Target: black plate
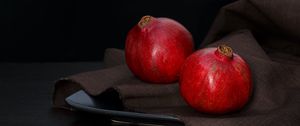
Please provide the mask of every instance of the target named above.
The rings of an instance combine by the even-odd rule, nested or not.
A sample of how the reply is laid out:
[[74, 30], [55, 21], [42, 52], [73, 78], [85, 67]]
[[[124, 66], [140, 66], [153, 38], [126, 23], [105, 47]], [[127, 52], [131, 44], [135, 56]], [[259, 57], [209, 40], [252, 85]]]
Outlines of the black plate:
[[64, 99], [68, 102], [67, 103], [76, 109], [88, 112], [106, 115], [112, 118], [113, 121], [118, 122], [126, 123], [151, 124], [165, 125], [180, 126], [184, 125], [178, 118], [170, 116], [165, 115], [149, 114], [134, 112], [124, 111], [124, 109], [121, 102], [118, 97], [117, 93], [113, 91], [108, 91], [99, 96], [96, 97], [88, 95], [85, 91], [81, 90]]

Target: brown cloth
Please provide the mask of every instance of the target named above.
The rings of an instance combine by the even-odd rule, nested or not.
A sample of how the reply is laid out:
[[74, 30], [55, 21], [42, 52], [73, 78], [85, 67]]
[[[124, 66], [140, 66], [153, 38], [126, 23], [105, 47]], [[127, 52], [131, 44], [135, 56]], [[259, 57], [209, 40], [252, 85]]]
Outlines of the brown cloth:
[[184, 122], [186, 126], [226, 126], [237, 125], [246, 126], [254, 125], [258, 126], [267, 125], [285, 125], [298, 126], [300, 123], [300, 25], [300, 0], [240, 0], [226, 6], [221, 9], [206, 38], [200, 48], [215, 46], [221, 43], [230, 45], [234, 51], [243, 57], [248, 63], [251, 69], [254, 88], [250, 102], [240, 111], [234, 113], [223, 115], [209, 115], [198, 112], [187, 106], [180, 96], [177, 83], [168, 85], [158, 85], [148, 84], [139, 80], [133, 76], [127, 67], [124, 61], [124, 51], [116, 49], [108, 49], [105, 55], [105, 63], [107, 66], [105, 69], [72, 75], [56, 83], [53, 102], [55, 107], [69, 107], [64, 103], [64, 98], [79, 89], [83, 89], [92, 95], [98, 95], [110, 88], [114, 89], [119, 92], [122, 101], [126, 109], [133, 111], [161, 114], [165, 114], [177, 116]]

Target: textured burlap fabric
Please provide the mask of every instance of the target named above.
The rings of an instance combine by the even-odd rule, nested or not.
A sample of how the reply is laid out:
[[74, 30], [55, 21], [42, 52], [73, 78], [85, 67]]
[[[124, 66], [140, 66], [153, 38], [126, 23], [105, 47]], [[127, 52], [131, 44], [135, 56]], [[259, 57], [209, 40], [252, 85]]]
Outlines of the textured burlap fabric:
[[143, 82], [139, 80], [131, 74], [124, 61], [124, 51], [116, 49], [108, 49], [105, 55], [105, 60], [106, 68], [100, 70], [81, 73], [67, 77], [63, 80], [58, 81], [55, 85], [55, 90], [53, 96], [53, 102], [55, 107], [61, 107], [68, 108], [67, 104], [64, 102], [64, 98], [78, 90], [83, 89], [91, 95], [99, 95], [108, 89], [113, 89], [118, 92], [126, 110], [142, 112], [173, 115], [178, 117], [188, 126], [197, 126], [201, 125], [210, 126], [220, 126], [240, 125], [244, 126], [251, 125], [300, 125], [300, 32], [300, 1], [294, 0], [240, 0], [226, 6], [221, 9], [212, 26], [206, 38], [202, 43], [200, 48], [211, 47], [215, 47], [220, 44], [226, 44], [232, 47], [234, 51], [244, 58], [250, 66], [254, 88], [252, 97], [248, 104], [240, 111], [223, 115], [209, 115], [198, 112], [187, 106], [180, 96], [177, 83], [166, 85], [156, 85]]

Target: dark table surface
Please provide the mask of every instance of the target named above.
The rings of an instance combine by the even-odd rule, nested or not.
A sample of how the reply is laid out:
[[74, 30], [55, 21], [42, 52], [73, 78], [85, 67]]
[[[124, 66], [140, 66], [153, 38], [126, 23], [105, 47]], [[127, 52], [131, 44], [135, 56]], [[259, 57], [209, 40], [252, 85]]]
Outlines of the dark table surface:
[[0, 63], [0, 97], [1, 101], [0, 108], [0, 126], [22, 125], [39, 126], [92, 126], [99, 125], [103, 126], [108, 125], [119, 125], [121, 124], [112, 123], [108, 117], [82, 112], [72, 112], [64, 110], [57, 109], [53, 109], [51, 105], [51, 100], [54, 82], [61, 77], [62, 77], [76, 73], [81, 72], [98, 69], [100, 69], [103, 67], [103, 63], [99, 62], [76, 62], [74, 63]]

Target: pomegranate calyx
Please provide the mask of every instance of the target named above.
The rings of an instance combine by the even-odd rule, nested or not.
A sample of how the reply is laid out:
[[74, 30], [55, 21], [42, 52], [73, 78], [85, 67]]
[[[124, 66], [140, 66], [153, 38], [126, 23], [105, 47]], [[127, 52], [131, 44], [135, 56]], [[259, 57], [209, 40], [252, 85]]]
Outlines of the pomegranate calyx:
[[143, 16], [138, 23], [138, 25], [140, 28], [144, 28], [146, 25], [150, 23], [153, 17], [149, 15], [145, 15], [147, 16]]
[[218, 52], [223, 55], [231, 59], [232, 59], [233, 55], [233, 51], [232, 48], [224, 44], [220, 45], [219, 45], [217, 49]]

